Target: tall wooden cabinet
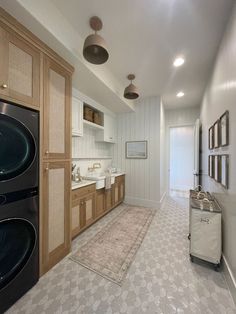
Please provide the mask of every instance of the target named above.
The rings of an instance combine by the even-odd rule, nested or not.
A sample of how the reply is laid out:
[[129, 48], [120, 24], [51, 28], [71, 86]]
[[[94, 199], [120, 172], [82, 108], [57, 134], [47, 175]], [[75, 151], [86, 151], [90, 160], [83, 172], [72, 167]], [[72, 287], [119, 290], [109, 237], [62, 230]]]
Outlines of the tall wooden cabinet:
[[0, 7], [0, 98], [20, 105], [38, 110], [40, 115], [40, 136], [39, 159], [40, 169], [39, 184], [40, 210], [39, 214], [40, 220], [39, 228], [40, 256], [40, 271], [41, 275], [48, 270], [70, 251], [71, 241], [71, 218], [70, 207], [71, 185], [71, 115], [71, 98], [72, 94], [71, 81], [74, 68]]
[[42, 147], [43, 169], [42, 178], [43, 176], [43, 195], [42, 222], [43, 227], [42, 246], [42, 272], [44, 273], [59, 261], [63, 257], [69, 253], [71, 246], [70, 224], [71, 220], [70, 206], [71, 186], [71, 127], [70, 117], [71, 115], [71, 74], [57, 62], [44, 55], [43, 70], [43, 140]]

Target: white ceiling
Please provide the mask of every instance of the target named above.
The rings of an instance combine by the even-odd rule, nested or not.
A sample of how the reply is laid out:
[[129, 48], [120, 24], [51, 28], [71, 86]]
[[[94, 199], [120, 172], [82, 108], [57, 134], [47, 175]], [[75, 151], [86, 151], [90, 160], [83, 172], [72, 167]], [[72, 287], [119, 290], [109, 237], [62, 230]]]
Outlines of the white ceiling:
[[[110, 54], [109, 61], [103, 67], [107, 67], [124, 87], [129, 83], [125, 78], [128, 73], [135, 73], [137, 77], [135, 83], [139, 88], [141, 97], [157, 95], [162, 95], [164, 104], [168, 108], [175, 108], [199, 105], [211, 71], [216, 53], [234, 1], [229, 0], [108, 0], [51, 0], [78, 33], [84, 39], [91, 31], [88, 23], [90, 16], [97, 15], [102, 18], [104, 26], [100, 34], [106, 39]], [[172, 64], [174, 57], [181, 54], [185, 56], [187, 62], [180, 68], [173, 68]], [[186, 96], [180, 99], [176, 98], [176, 93], [182, 89]]]
[[[160, 95], [166, 108], [194, 107], [200, 105], [203, 93], [207, 83], [220, 42], [234, 2], [233, 0], [66, 0], [0, 0], [0, 4], [27, 27], [75, 66], [74, 87], [116, 112], [133, 110], [133, 103], [123, 98], [123, 90], [129, 84], [125, 76], [129, 73], [136, 73], [135, 83], [139, 89], [141, 97]], [[92, 31], [89, 26], [89, 18], [95, 14], [103, 20], [104, 27], [100, 33], [106, 40], [110, 55], [108, 62], [103, 65], [92, 65], [85, 61], [82, 55], [83, 44], [84, 40]], [[172, 65], [174, 58], [179, 55], [184, 55], [186, 60], [184, 66], [175, 69]], [[185, 92], [185, 96], [177, 99], [175, 94], [181, 90]], [[66, 47], [64, 51], [62, 44]]]

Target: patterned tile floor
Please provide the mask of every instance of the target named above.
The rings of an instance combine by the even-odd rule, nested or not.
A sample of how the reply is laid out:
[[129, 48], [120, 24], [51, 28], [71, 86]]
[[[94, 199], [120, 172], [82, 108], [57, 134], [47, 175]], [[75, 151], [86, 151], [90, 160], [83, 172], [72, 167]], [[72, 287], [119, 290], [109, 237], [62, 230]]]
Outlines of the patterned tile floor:
[[[101, 314], [133, 313], [137, 314], [146, 313], [150, 314], [159, 313], [169, 314], [174, 313], [200, 313], [229, 314], [236, 313], [235, 307], [222, 274], [213, 270], [205, 265], [193, 264], [189, 261], [187, 236], [188, 230], [188, 200], [183, 198], [173, 198], [167, 197], [163, 206], [157, 213], [141, 246], [129, 270], [124, 285], [120, 287], [72, 261], [67, 257], [65, 258], [44, 276], [40, 280], [37, 285], [33, 288], [6, 313], [11, 314], [21, 313], [27, 314], [31, 313], [50, 314], [56, 313]], [[73, 253], [118, 214], [125, 206], [121, 205], [91, 227], [77, 238], [73, 243]]]

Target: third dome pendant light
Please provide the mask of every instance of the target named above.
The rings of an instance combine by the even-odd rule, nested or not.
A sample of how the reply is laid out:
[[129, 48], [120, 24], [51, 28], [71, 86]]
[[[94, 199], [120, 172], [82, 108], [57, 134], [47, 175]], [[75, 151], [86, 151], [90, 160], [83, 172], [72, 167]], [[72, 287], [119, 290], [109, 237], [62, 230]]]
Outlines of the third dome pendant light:
[[105, 63], [108, 59], [109, 57], [109, 53], [108, 53], [105, 41], [101, 36], [97, 34], [97, 31], [101, 30], [103, 25], [101, 20], [98, 16], [94, 16], [90, 18], [90, 26], [95, 32], [95, 34], [92, 34], [88, 36], [85, 40], [83, 50], [83, 55], [85, 59], [89, 62], [93, 64], [101, 64]]
[[138, 90], [137, 88], [132, 82], [135, 78], [135, 75], [133, 74], [129, 74], [127, 77], [131, 82], [125, 89], [124, 92], [124, 97], [128, 99], [137, 99], [139, 96]]

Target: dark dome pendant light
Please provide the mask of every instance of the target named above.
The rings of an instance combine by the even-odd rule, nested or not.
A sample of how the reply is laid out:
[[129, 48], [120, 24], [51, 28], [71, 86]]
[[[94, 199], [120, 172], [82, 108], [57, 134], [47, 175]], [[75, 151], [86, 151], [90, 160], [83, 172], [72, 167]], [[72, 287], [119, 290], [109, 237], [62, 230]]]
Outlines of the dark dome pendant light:
[[133, 74], [129, 74], [127, 77], [131, 82], [125, 89], [124, 92], [124, 97], [128, 99], [137, 99], [139, 96], [138, 90], [137, 88], [132, 82], [135, 78], [135, 75]]
[[109, 57], [109, 53], [108, 53], [105, 41], [101, 36], [96, 33], [101, 30], [103, 25], [101, 20], [98, 16], [94, 16], [90, 18], [90, 26], [95, 32], [95, 34], [92, 34], [88, 36], [85, 40], [83, 50], [83, 55], [85, 59], [89, 62], [93, 64], [101, 64], [105, 63], [108, 59]]

